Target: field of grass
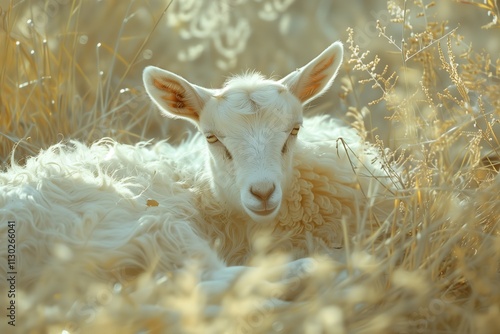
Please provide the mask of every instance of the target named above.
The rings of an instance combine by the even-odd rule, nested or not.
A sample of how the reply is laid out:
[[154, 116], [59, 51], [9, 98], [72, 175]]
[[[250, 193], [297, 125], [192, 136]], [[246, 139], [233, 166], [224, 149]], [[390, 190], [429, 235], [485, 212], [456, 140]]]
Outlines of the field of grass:
[[[0, 164], [6, 168], [12, 160], [22, 164], [25, 158], [60, 141], [76, 139], [89, 143], [106, 136], [123, 143], [167, 139], [177, 144], [192, 128], [182, 122], [162, 118], [145, 94], [140, 75], [146, 65], [156, 65], [177, 73], [193, 82], [206, 87], [218, 87], [229, 74], [254, 69], [278, 77], [304, 64], [335, 40], [343, 40], [346, 51], [345, 62], [330, 92], [307, 108], [307, 114], [330, 113], [357, 128], [371, 142], [380, 147], [389, 160], [397, 160], [404, 168], [399, 178], [402, 190], [394, 202], [394, 210], [379, 226], [346, 242], [346, 263], [341, 265], [321, 260], [307, 278], [305, 290], [289, 305], [266, 304], [252, 286], [258, 285], [255, 275], [243, 275], [221, 298], [217, 315], [209, 316], [200, 311], [208, 302], [194, 292], [194, 280], [175, 276], [166, 283], [146, 274], [116, 290], [72, 275], [69, 267], [66, 279], [76, 282], [57, 298], [42, 294], [20, 295], [28, 301], [22, 312], [33, 315], [24, 327], [34, 333], [112, 332], [149, 333], [175, 332], [200, 333], [497, 333], [500, 326], [500, 47], [500, 3], [495, 0], [377, 1], [289, 0], [264, 0], [82, 1], [52, 0], [0, 1]], [[86, 305], [69, 317], [55, 316], [54, 305], [78, 305]], [[262, 266], [274, 266], [280, 259], [259, 259]], [[363, 227], [363, 220], [353, 223]]]

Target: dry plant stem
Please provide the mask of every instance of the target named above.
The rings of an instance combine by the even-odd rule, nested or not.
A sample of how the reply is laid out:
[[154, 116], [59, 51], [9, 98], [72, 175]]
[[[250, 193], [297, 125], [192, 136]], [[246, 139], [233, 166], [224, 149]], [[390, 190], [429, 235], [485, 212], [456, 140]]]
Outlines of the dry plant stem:
[[[127, 68], [124, 72], [119, 81], [119, 83], [117, 87], [120, 87], [123, 81], [127, 76], [130, 70], [131, 66], [135, 63], [138, 58], [140, 54], [151, 38], [151, 37], [156, 30], [163, 17], [164, 17], [166, 12], [167, 12], [174, 0], [170, 0], [169, 2], [161, 14], [155, 22], [152, 29], [148, 34], [129, 64]], [[117, 92], [115, 90], [112, 95], [114, 96]]]

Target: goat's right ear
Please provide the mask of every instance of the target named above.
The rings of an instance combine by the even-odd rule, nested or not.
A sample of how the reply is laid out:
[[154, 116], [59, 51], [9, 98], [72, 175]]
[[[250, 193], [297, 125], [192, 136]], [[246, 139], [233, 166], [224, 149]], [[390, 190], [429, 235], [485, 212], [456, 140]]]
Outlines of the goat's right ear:
[[211, 95], [210, 90], [192, 84], [183, 78], [175, 74], [157, 67], [151, 66], [147, 66], [143, 73], [143, 79], [146, 92], [165, 115], [170, 116], [185, 118], [198, 123], [200, 114]]

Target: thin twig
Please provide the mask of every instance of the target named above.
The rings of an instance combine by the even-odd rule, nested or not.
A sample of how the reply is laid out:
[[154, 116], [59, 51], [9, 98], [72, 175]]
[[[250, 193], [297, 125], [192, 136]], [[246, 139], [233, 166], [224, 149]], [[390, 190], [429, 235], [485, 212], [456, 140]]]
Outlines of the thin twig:
[[444, 35], [425, 46], [410, 56], [405, 59], [406, 62], [421, 52], [425, 50], [430, 47], [436, 43], [440, 41], [449, 35], [455, 32], [458, 28], [459, 27], [456, 27]]

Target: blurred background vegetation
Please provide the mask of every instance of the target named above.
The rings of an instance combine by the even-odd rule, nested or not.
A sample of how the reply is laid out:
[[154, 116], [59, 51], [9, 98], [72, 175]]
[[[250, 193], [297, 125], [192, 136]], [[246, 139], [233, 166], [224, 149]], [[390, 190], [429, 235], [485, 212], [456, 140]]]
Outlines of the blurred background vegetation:
[[[380, 59], [377, 68], [355, 71], [352, 63], [346, 62], [333, 88], [322, 98], [309, 107], [308, 113], [330, 113], [349, 122], [346, 115], [350, 107], [363, 112], [363, 122], [372, 141], [376, 134], [394, 149], [404, 144], [414, 144], [418, 135], [416, 126], [432, 119], [447, 120], [450, 115], [436, 115], [436, 110], [426, 113], [427, 120], [414, 120], [427, 111], [402, 112], [402, 99], [425, 99], [421, 82], [425, 74], [434, 95], [453, 84], [437, 57], [437, 44], [446, 45], [446, 36], [453, 38], [452, 48], [458, 65], [464, 66], [478, 54], [491, 55], [489, 69], [482, 63], [483, 75], [472, 80], [498, 81], [495, 55], [500, 54], [500, 38], [497, 19], [498, 7], [494, 1], [488, 4], [496, 7], [488, 9], [484, 3], [469, 4], [453, 0], [427, 1], [240, 0], [108, 1], [30, 0], [1, 1], [0, 6], [0, 86], [0, 156], [4, 163], [15, 144], [17, 161], [63, 139], [73, 138], [91, 142], [106, 135], [128, 144], [142, 140], [170, 138], [175, 143], [191, 125], [164, 119], [151, 105], [142, 88], [141, 73], [146, 65], [156, 65], [178, 73], [192, 82], [209, 87], [219, 87], [228, 75], [254, 69], [270, 76], [280, 77], [302, 65], [335, 40], [348, 41], [348, 27], [353, 29], [353, 39], [361, 53], [370, 50], [366, 64], [377, 54]], [[387, 78], [394, 72], [398, 78], [390, 94], [384, 93], [380, 86], [359, 82], [385, 70]], [[416, 54], [405, 62], [401, 48], [404, 39], [405, 48]], [[385, 36], [381, 36], [377, 24], [384, 28]], [[369, 104], [381, 97], [381, 102]]]

